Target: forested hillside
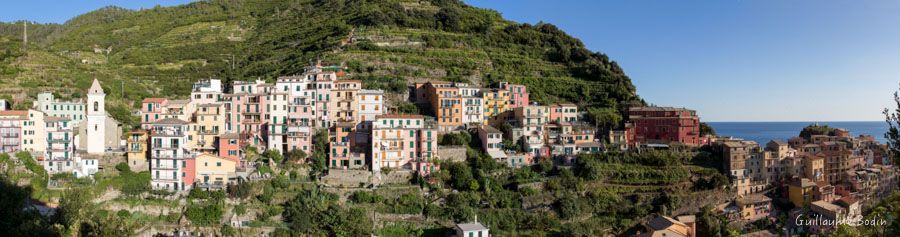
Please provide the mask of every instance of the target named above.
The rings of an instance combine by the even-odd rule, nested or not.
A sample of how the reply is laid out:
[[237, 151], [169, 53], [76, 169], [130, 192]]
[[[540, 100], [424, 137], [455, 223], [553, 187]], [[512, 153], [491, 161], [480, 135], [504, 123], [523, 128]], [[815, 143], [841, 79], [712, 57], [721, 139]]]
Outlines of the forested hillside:
[[205, 78], [222, 78], [229, 81], [261, 78], [273, 81], [277, 76], [301, 73], [304, 67], [317, 60], [345, 68], [349, 77], [364, 80], [369, 87], [384, 88], [391, 92], [402, 93], [407, 89], [398, 85], [413, 81], [438, 80], [461, 81], [486, 86], [502, 81], [527, 84], [534, 100], [547, 103], [567, 101], [590, 107], [620, 108], [622, 103], [640, 101], [630, 80], [616, 63], [604, 54], [587, 50], [581, 42], [550, 24], [528, 25], [505, 20], [495, 11], [471, 7], [453, 0], [417, 1], [402, 0], [245, 1], [216, 0], [171, 7], [158, 7], [136, 11], [114, 7], [106, 7], [74, 18], [63, 24], [29, 25], [29, 45], [26, 53], [22, 46], [22, 22], [0, 24], [0, 61], [0, 82], [7, 86], [0, 89], [0, 93], [11, 95], [23, 108], [39, 91], [54, 90], [63, 98], [79, 98], [94, 77], [101, 80], [111, 101], [110, 110], [117, 119], [133, 123], [129, 110], [137, 106], [134, 102], [150, 96], [183, 96], [189, 93], [191, 82]]

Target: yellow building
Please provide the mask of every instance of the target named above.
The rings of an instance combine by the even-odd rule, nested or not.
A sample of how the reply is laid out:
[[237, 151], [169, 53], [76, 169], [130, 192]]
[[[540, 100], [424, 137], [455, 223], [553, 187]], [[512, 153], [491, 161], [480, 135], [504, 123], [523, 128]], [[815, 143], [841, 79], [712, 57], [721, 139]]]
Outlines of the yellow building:
[[195, 180], [194, 184], [196, 187], [210, 189], [219, 189], [224, 188], [230, 178], [235, 177], [236, 167], [236, 162], [213, 155], [204, 153], [199, 155], [195, 159]]
[[802, 178], [803, 179], [796, 180], [790, 183], [788, 191], [789, 193], [789, 200], [797, 207], [803, 207], [807, 205], [812, 202], [813, 196], [814, 188], [816, 184], [808, 179]]
[[510, 97], [508, 90], [492, 89], [482, 89], [484, 105], [484, 115], [487, 119], [498, 115], [509, 110], [510, 109], [509, 105]]
[[149, 170], [148, 161], [148, 150], [149, 134], [144, 130], [139, 129], [131, 131], [127, 135], [127, 145], [126, 149], [127, 155], [127, 163], [132, 171], [136, 172]]
[[192, 125], [196, 133], [196, 149], [206, 152], [213, 152], [216, 148], [216, 141], [225, 131], [224, 127], [225, 123], [225, 116], [223, 104], [217, 103], [211, 103], [207, 104], [201, 104], [197, 106], [196, 119], [196, 125]]

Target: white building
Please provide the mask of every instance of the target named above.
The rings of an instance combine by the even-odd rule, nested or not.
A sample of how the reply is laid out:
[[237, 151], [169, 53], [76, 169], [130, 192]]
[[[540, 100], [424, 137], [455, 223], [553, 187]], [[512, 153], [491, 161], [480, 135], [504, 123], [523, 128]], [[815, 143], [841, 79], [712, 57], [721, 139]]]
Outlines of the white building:
[[381, 115], [385, 113], [384, 102], [384, 90], [368, 90], [364, 89], [359, 91], [358, 95], [359, 107], [359, 115], [362, 121], [374, 121], [376, 116]]
[[54, 116], [45, 117], [46, 133], [48, 145], [43, 154], [44, 158], [42, 162], [46, 171], [50, 174], [73, 172], [79, 164], [76, 161], [74, 134], [71, 119]]
[[0, 111], [10, 110], [9, 109], [11, 108], [10, 104], [7, 100], [3, 99], [0, 99]]
[[177, 191], [190, 190], [184, 186], [190, 186], [190, 181], [186, 185], [185, 180], [192, 180], [188, 178], [186, 169], [189, 165], [188, 162], [193, 163], [193, 154], [186, 146], [188, 139], [188, 122], [173, 118], [166, 118], [155, 122], [151, 131], [151, 162], [150, 166], [151, 174], [151, 188], [159, 190]]
[[289, 112], [288, 105], [290, 101], [290, 97], [288, 92], [272, 91], [266, 95], [267, 105], [268, 117], [264, 118], [266, 120], [268, 128], [267, 148], [270, 150], [275, 150], [282, 154], [287, 151], [289, 151], [286, 140], [288, 132]]
[[206, 80], [201, 80], [193, 84], [192, 88], [191, 97], [191, 101], [195, 104], [208, 104], [218, 102], [221, 98], [223, 91], [223, 86], [220, 79], [208, 79]]
[[97, 79], [94, 80], [91, 87], [88, 92], [88, 103], [86, 135], [87, 143], [87, 153], [92, 154], [103, 154], [106, 149], [106, 128], [107, 116], [105, 108], [105, 94]]
[[475, 222], [469, 223], [457, 224], [455, 228], [456, 233], [456, 237], [490, 237], [489, 229], [481, 224], [482, 223]]
[[83, 100], [71, 101], [62, 101], [54, 97], [54, 95], [50, 92], [44, 92], [37, 95], [37, 99], [35, 102], [34, 108], [45, 113], [50, 116], [63, 117], [71, 120], [74, 128], [86, 119], [86, 108]]

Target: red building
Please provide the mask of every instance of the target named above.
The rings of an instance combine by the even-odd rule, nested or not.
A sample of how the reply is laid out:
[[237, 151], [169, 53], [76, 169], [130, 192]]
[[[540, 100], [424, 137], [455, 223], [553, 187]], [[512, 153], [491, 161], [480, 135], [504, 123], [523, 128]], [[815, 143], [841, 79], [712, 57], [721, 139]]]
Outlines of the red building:
[[630, 107], [627, 113], [628, 120], [633, 126], [626, 128], [628, 133], [632, 134], [633, 138], [628, 141], [629, 146], [635, 146], [643, 144], [662, 144], [674, 142], [689, 145], [700, 145], [701, 141], [699, 134], [699, 118], [696, 113], [696, 111], [682, 108], [662, 107]]

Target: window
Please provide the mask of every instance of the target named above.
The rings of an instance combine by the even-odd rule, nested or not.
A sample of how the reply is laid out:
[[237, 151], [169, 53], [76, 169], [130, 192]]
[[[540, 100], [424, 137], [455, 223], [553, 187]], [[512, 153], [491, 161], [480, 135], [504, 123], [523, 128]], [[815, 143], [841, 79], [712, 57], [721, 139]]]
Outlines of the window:
[[94, 101], [93, 106], [93, 111], [96, 112], [98, 111], [99, 107], [99, 103], [96, 101]]

